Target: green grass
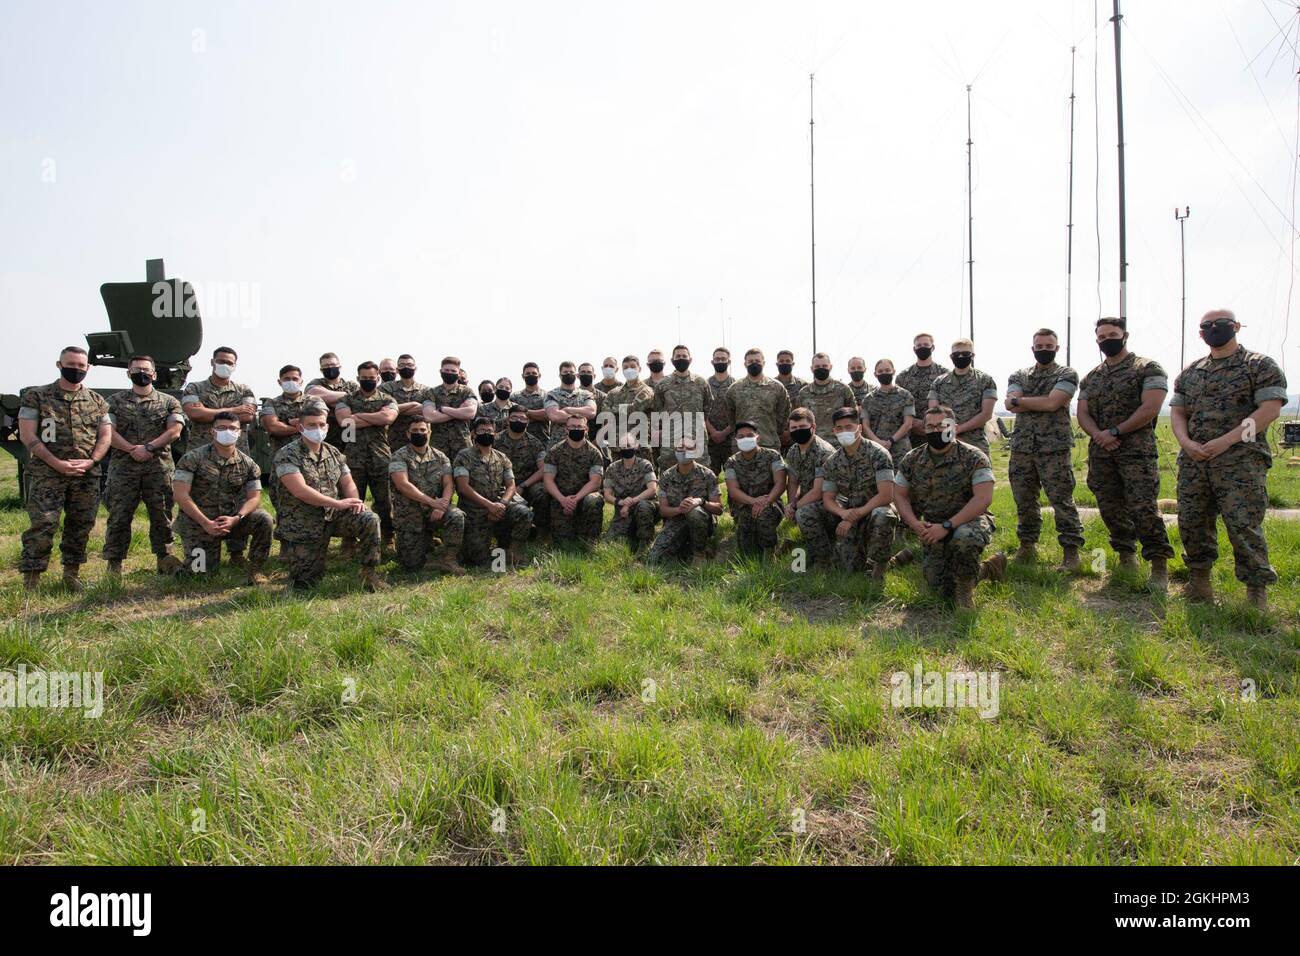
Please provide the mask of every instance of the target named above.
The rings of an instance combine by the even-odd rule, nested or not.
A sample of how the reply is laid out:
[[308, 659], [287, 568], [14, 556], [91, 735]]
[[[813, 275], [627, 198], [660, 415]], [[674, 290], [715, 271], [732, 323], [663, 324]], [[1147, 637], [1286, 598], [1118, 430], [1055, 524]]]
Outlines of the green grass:
[[[315, 597], [286, 595], [278, 568], [271, 587], [255, 593], [227, 575], [210, 584], [165, 583], [153, 573], [142, 512], [122, 587], [100, 585], [100, 561], [87, 565], [88, 592], [66, 595], [53, 580], [29, 600], [12, 571], [25, 525], [9, 461], [0, 470], [0, 667], [104, 671], [106, 702], [100, 720], [54, 710], [0, 711], [0, 862], [7, 863], [1115, 863], [1297, 863], [1300, 852], [1300, 523], [1272, 521], [1266, 527], [1281, 580], [1268, 616], [1248, 610], [1227, 559], [1214, 572], [1224, 605], [1206, 610], [1143, 594], [1136, 581], [1085, 574], [1068, 581], [1044, 568], [1013, 567], [1009, 583], [978, 589], [976, 613], [955, 613], [927, 593], [915, 566], [891, 574], [882, 589], [854, 575], [794, 575], [786, 564], [733, 561], [727, 519], [718, 561], [696, 571], [646, 569], [617, 545], [601, 544], [592, 555], [538, 552], [526, 571], [453, 580], [393, 575], [394, 591], [369, 596], [358, 589], [354, 570], [336, 561]], [[892, 708], [889, 675], [920, 663], [927, 670], [996, 670], [1001, 676], [999, 715], [986, 721], [970, 710]], [[1300, 506], [1298, 472], [1279, 463], [1271, 475], [1278, 504]], [[998, 548], [1014, 546], [1014, 511], [1006, 487], [997, 490]], [[1104, 529], [1096, 518], [1086, 523], [1087, 549], [1107, 547]], [[1057, 558], [1049, 516], [1043, 550]]]

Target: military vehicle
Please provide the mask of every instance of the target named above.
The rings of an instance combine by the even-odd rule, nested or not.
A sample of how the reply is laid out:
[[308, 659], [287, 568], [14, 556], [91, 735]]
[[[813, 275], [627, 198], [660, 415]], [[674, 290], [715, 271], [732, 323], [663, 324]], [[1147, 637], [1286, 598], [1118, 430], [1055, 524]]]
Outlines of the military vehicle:
[[[192, 368], [190, 361], [202, 344], [202, 326], [197, 297], [191, 284], [181, 279], [166, 279], [163, 259], [147, 260], [145, 282], [105, 283], [99, 289], [109, 319], [110, 331], [85, 334], [90, 365], [126, 369], [133, 354], [148, 354], [156, 360], [156, 388], [178, 398]], [[0, 445], [18, 461], [19, 495], [25, 500], [24, 468], [28, 455], [18, 436], [19, 394], [3, 394], [0, 399], [3, 418], [0, 422]], [[251, 452], [265, 472], [270, 462], [270, 447], [267, 433], [255, 422], [249, 435]], [[187, 447], [191, 432], [188, 423], [173, 448], [173, 460], [178, 460]], [[105, 397], [126, 389], [95, 389]], [[100, 468], [106, 482], [108, 468]]]

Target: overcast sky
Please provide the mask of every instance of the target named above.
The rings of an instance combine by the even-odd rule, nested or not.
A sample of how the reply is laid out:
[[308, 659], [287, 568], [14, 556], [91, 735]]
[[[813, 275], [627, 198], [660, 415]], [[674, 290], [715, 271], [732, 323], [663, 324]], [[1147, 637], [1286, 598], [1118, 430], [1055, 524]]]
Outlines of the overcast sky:
[[[1000, 382], [1029, 361], [1030, 333], [1043, 324], [1064, 332], [1070, 46], [1077, 45], [1074, 220], [1074, 364], [1086, 370], [1098, 361], [1090, 323], [1118, 306], [1115, 79], [1109, 3], [1103, 3], [1095, 42], [1093, 2], [765, 3], [746, 2], [75, 3], [6, 1], [0, 9], [0, 319], [0, 391], [51, 380], [58, 347], [108, 326], [98, 291], [101, 282], [143, 280], [145, 258], [165, 257], [169, 275], [244, 294], [245, 308], [207, 317], [202, 358], [220, 343], [240, 350], [239, 378], [266, 396], [286, 361], [314, 371], [320, 351], [338, 351], [345, 366], [409, 350], [430, 382], [443, 353], [461, 355], [474, 383], [538, 360], [552, 386], [557, 363], [690, 344], [703, 375], [713, 346], [757, 347], [793, 349], [805, 378], [810, 355], [808, 73], [816, 72], [817, 344], [832, 355], [838, 377], [851, 354], [909, 362], [912, 334], [931, 330], [946, 347], [970, 322], [965, 290], [966, 84], [973, 81], [976, 362]], [[1128, 188], [1129, 314], [1133, 348], [1176, 368], [1179, 356], [1179, 249], [1174, 207], [1187, 205], [1189, 356], [1201, 352], [1194, 321], [1212, 306], [1236, 309], [1247, 345], [1285, 360], [1293, 392], [1300, 381], [1300, 330], [1287, 341], [1297, 107], [1295, 7], [1279, 0], [1129, 0], [1122, 33]], [[122, 386], [125, 373], [101, 368], [89, 384]]]

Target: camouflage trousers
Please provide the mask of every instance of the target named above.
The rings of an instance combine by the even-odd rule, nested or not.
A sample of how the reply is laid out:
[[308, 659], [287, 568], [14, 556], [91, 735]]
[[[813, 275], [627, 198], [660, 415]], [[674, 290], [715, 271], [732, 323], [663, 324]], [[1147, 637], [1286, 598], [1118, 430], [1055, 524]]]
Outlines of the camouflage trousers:
[[520, 487], [517, 492], [517, 499], [522, 499], [529, 507], [533, 515], [532, 529], [539, 534], [546, 534], [551, 532], [551, 525], [550, 496], [546, 491], [544, 483], [540, 480], [526, 487]]
[[357, 497], [364, 501], [368, 489], [372, 499], [371, 510], [379, 517], [382, 536], [389, 537], [393, 532], [392, 503], [392, 487], [388, 472], [388, 459], [382, 459], [367, 451], [363, 460], [349, 461], [348, 466], [357, 489]]
[[180, 526], [183, 551], [182, 560], [188, 572], [196, 575], [215, 572], [219, 566], [221, 550], [223, 543], [230, 555], [242, 554], [247, 546], [249, 559], [255, 566], [264, 563], [269, 556], [274, 525], [271, 514], [259, 508], [243, 518], [228, 535], [221, 537], [212, 537], [202, 533], [193, 523], [187, 520]]
[[982, 515], [956, 528], [939, 543], [931, 545], [921, 544], [921, 555], [924, 575], [931, 588], [951, 596], [956, 581], [977, 581], [982, 553], [992, 541], [995, 529], [994, 523], [990, 516]]
[[604, 499], [601, 494], [593, 492], [580, 499], [571, 515], [566, 515], [561, 504], [548, 494], [552, 536], [555, 543], [570, 542], [577, 538], [588, 542], [593, 541], [599, 536], [603, 520]]
[[56, 475], [33, 474], [29, 473], [27, 479], [27, 495], [26, 506], [31, 526], [21, 535], [22, 547], [18, 571], [46, 571], [61, 513], [63, 517], [63, 531], [60, 546], [62, 562], [65, 566], [79, 566], [87, 561], [86, 546], [95, 522], [99, 503], [99, 475], [73, 477]]
[[1017, 534], [1021, 544], [1032, 544], [1037, 542], [1041, 533], [1040, 490], [1044, 490], [1054, 509], [1058, 541], [1062, 547], [1081, 547], [1084, 541], [1082, 523], [1073, 500], [1075, 481], [1070, 450], [1056, 452], [1011, 452], [1008, 475], [1018, 514]]
[[430, 510], [403, 497], [396, 504], [394, 515], [396, 557], [406, 571], [415, 571], [422, 568], [432, 547], [432, 542], [435, 532], [440, 533], [443, 550], [458, 556], [463, 544], [465, 525], [465, 513], [454, 507], [448, 509], [440, 519], [434, 519]]
[[897, 469], [903, 458], [911, 451], [912, 447], [910, 436], [904, 436], [903, 438], [894, 443], [892, 447], [889, 449], [894, 467]]
[[132, 523], [138, 506], [143, 501], [147, 511], [151, 549], [154, 554], [160, 556], [166, 555], [173, 541], [171, 475], [155, 463], [150, 467], [135, 469], [121, 466], [115, 461], [110, 467], [107, 492], [108, 518], [102, 555], [106, 561], [121, 561], [126, 557], [130, 544]]
[[648, 557], [649, 563], [660, 563], [673, 558], [683, 558], [688, 559], [705, 551], [713, 534], [714, 519], [701, 505], [684, 515], [667, 518], [663, 528], [653, 542]]
[[449, 461], [454, 462], [456, 455], [466, 447], [471, 447], [470, 442], [466, 438], [441, 436], [443, 437], [431, 437], [430, 446], [442, 451]]
[[731, 441], [729, 439], [720, 443], [708, 442], [708, 453], [709, 467], [716, 474], [720, 476], [723, 472], [723, 466], [731, 454]]
[[622, 517], [620, 508], [615, 506], [614, 517], [606, 533], [606, 539], [625, 539], [634, 549], [650, 544], [654, 536], [658, 512], [654, 499], [640, 501], [632, 506], [627, 517]]
[[507, 507], [502, 518], [494, 522], [490, 520], [486, 512], [475, 508], [464, 508], [465, 524], [461, 555], [462, 563], [466, 565], [482, 565], [490, 562], [493, 539], [502, 548], [510, 548], [513, 543], [526, 541], [531, 531], [533, 516], [533, 510], [516, 496]]
[[777, 533], [784, 516], [783, 507], [778, 503], [774, 503], [755, 517], [751, 507], [743, 505], [732, 509], [732, 515], [736, 530], [738, 553], [746, 555], [771, 554], [775, 549], [777, 542]]
[[[988, 441], [982, 429], [975, 431], [965, 432], [960, 435], [958, 439], [965, 444], [969, 445], [978, 449], [991, 459], [991, 453]], [[924, 441], [924, 432], [921, 439]]]
[[1268, 547], [1262, 527], [1268, 503], [1267, 484], [1268, 463], [1261, 458], [1240, 456], [1230, 461], [1213, 460], [1206, 462], [1191, 461], [1184, 453], [1179, 459], [1177, 487], [1179, 532], [1188, 569], [1209, 569], [1218, 558], [1217, 516], [1222, 516], [1234, 555], [1236, 579], [1248, 585], [1269, 585], [1277, 582], [1277, 574], [1269, 563]]
[[1169, 541], [1166, 527], [1158, 509], [1159, 475], [1158, 461], [1155, 457], [1090, 455], [1088, 461], [1087, 486], [1095, 496], [1102, 519], [1108, 530], [1112, 548], [1118, 554], [1135, 554], [1140, 540], [1144, 559], [1150, 560], [1155, 557], [1172, 557], [1174, 553]]
[[282, 539], [281, 558], [286, 564], [291, 582], [295, 587], [312, 587], [319, 583], [325, 572], [327, 551], [331, 537], [355, 538], [358, 542], [357, 555], [360, 566], [376, 567], [380, 562], [380, 519], [373, 511], [364, 510], [358, 513], [337, 513], [321, 527], [318, 534], [308, 538], [295, 537], [291, 540]]
[[855, 523], [843, 539], [836, 534], [840, 519], [818, 502], [801, 506], [796, 513], [796, 521], [807, 550], [809, 566], [833, 562], [840, 570], [855, 571], [888, 560], [898, 519], [892, 507], [876, 507], [869, 515]]

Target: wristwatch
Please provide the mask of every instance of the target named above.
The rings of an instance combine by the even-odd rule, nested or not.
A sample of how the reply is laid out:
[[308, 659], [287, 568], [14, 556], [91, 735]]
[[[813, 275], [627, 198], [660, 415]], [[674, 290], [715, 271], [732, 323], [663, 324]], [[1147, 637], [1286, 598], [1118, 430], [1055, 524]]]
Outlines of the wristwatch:
[[1118, 438], [1121, 436], [1118, 426], [1112, 426], [1108, 431], [1111, 436]]
[[951, 531], [953, 527], [951, 520], [944, 520], [941, 525], [946, 531]]

